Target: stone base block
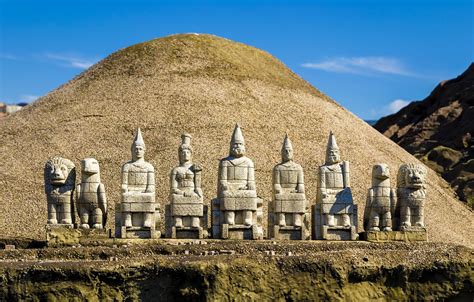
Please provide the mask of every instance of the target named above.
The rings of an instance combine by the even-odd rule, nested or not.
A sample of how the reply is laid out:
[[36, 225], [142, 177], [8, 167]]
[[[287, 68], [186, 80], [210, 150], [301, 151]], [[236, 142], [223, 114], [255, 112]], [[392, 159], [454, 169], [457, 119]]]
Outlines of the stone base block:
[[172, 228], [171, 226], [171, 231], [170, 238], [177, 239], [203, 239], [208, 237], [208, 233], [207, 230], [203, 229], [202, 227], [196, 228], [187, 227], [177, 228], [173, 226]]
[[72, 224], [70, 225], [47, 225], [46, 228], [47, 246], [70, 246], [96, 240], [102, 240], [106, 239], [111, 238], [111, 229], [75, 229]]
[[274, 225], [273, 230], [274, 240], [304, 240], [308, 238], [306, 238], [304, 228], [300, 227], [290, 226], [281, 227], [277, 225]]
[[359, 236], [357, 232], [357, 230], [355, 226], [346, 227], [340, 226], [336, 226], [332, 227], [323, 225], [322, 230], [321, 239], [326, 240], [357, 240]]
[[160, 231], [155, 229], [156, 228], [138, 227], [128, 227], [122, 226], [120, 229], [119, 238], [136, 239], [145, 239], [149, 238], [153, 239], [157, 239], [161, 237], [161, 233]]
[[[316, 240], [357, 240], [359, 236], [357, 232], [358, 218], [358, 208], [356, 204], [351, 205], [352, 214], [350, 214], [350, 227], [346, 227], [338, 225], [331, 227], [326, 224], [325, 218], [321, 210], [321, 204], [316, 204], [312, 206], [312, 238]], [[336, 216], [340, 214], [335, 214], [335, 221], [339, 223], [340, 217]]]
[[245, 239], [254, 240], [263, 239], [263, 234], [260, 229], [257, 225], [248, 226], [242, 225], [236, 225], [222, 224], [220, 233], [222, 239], [239, 239], [241, 240]]
[[362, 239], [367, 241], [374, 242], [380, 242], [399, 241], [410, 242], [423, 241], [427, 241], [427, 234], [426, 230], [420, 230], [418, 231], [370, 231], [361, 233]]
[[[172, 212], [172, 208], [171, 204], [165, 205], [165, 229], [167, 238], [174, 238], [187, 239], [185, 238], [194, 239], [201, 239], [209, 237], [208, 228], [208, 205], [200, 205], [202, 208], [202, 214], [200, 217], [200, 227], [201, 231], [197, 234], [198, 229], [191, 227], [192, 219], [191, 221], [191, 216], [182, 216], [183, 226], [182, 228], [175, 228], [174, 224]], [[177, 231], [173, 231], [174, 228]]]

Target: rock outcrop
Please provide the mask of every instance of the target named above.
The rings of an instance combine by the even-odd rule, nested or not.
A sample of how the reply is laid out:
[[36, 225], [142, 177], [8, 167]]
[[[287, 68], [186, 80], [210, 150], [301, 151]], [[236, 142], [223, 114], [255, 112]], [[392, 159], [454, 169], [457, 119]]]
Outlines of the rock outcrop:
[[425, 100], [413, 102], [396, 113], [381, 119], [375, 124], [375, 128], [421, 160], [447, 180], [456, 191], [459, 197], [474, 208], [474, 63], [472, 63], [466, 71], [455, 79], [441, 82]]

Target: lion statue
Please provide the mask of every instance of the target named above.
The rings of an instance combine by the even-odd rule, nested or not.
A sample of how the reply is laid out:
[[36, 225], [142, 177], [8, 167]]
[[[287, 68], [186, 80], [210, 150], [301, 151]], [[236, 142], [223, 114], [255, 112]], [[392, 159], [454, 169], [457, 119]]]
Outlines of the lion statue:
[[46, 162], [44, 170], [45, 192], [47, 197], [48, 211], [48, 219], [47, 223], [52, 225], [59, 224], [65, 224], [70, 225], [74, 223], [73, 206], [73, 194], [75, 186], [75, 167], [72, 161], [59, 157], [54, 157]]
[[397, 194], [400, 219], [400, 230], [404, 231], [411, 230], [425, 230], [424, 219], [424, 207], [426, 196], [426, 191], [425, 184], [427, 173], [427, 169], [423, 166], [419, 164], [403, 164], [399, 169], [397, 179]]

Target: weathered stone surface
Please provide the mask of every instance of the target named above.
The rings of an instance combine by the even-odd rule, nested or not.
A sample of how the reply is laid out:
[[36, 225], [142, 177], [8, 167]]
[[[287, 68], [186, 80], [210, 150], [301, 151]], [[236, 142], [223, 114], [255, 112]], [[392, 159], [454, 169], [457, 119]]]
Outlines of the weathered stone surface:
[[367, 231], [362, 234], [362, 239], [372, 242], [378, 242], [399, 241], [412, 242], [423, 241], [427, 241], [427, 232], [424, 230], [417, 231]]
[[358, 223], [357, 206], [353, 201], [350, 183], [350, 175], [349, 162], [341, 160], [340, 152], [334, 135], [331, 130], [329, 137], [326, 152], [326, 160], [324, 165], [320, 166], [319, 171], [319, 183], [317, 199], [316, 203], [313, 207], [313, 239], [342, 240], [357, 240], [357, 227]]
[[170, 204], [166, 212], [166, 221], [167, 237], [176, 238], [202, 238], [207, 237], [207, 208], [204, 212], [203, 193], [201, 186], [201, 167], [197, 164], [193, 163], [192, 159], [193, 149], [191, 145], [191, 135], [184, 133], [181, 137], [182, 141], [178, 150], [179, 162], [179, 166], [174, 168], [170, 174]]
[[56, 157], [47, 161], [44, 168], [44, 186], [47, 199], [48, 215], [47, 223], [51, 225], [64, 225], [68, 227], [73, 225], [75, 216], [73, 206], [73, 200], [76, 174], [75, 171], [75, 166], [72, 161], [60, 157]]
[[155, 178], [154, 167], [149, 163], [144, 160], [145, 150], [145, 144], [141, 134], [140, 128], [138, 128], [134, 141], [131, 148], [132, 156], [132, 160], [126, 163], [122, 167], [122, 200], [115, 208], [120, 210], [116, 212], [116, 237], [123, 238], [158, 238], [162, 235], [159, 230], [160, 217], [159, 208], [159, 204], [155, 203]]
[[257, 197], [255, 179], [254, 165], [251, 159], [245, 156], [245, 143], [243, 135], [239, 125], [236, 125], [231, 139], [230, 146], [229, 156], [221, 160], [219, 165], [218, 182], [218, 196], [212, 204], [212, 223], [213, 237], [227, 239], [256, 239], [263, 238], [262, 218], [257, 216], [263, 216], [263, 201]]
[[79, 213], [80, 222], [79, 226], [86, 229], [88, 228], [103, 229], [105, 225], [107, 217], [107, 204], [105, 190], [105, 186], [101, 183], [100, 176], [100, 170], [98, 161], [93, 158], [86, 158], [81, 161], [81, 183], [77, 185], [76, 191], [77, 199], [76, 197], [78, 215]]
[[400, 222], [399, 229], [403, 231], [420, 230], [425, 230], [424, 217], [424, 211], [426, 195], [426, 191], [425, 182], [426, 184], [427, 171], [425, 167], [419, 164], [404, 164], [399, 169], [397, 179], [397, 208], [399, 208], [399, 216]]
[[380, 163], [373, 166], [372, 171], [372, 187], [369, 189], [364, 216], [364, 229], [367, 231], [392, 231], [394, 227], [392, 220], [394, 217], [396, 202], [396, 195], [390, 184], [390, 171], [388, 165]]
[[300, 165], [293, 161], [293, 147], [288, 136], [286, 134], [281, 151], [281, 162], [274, 167], [273, 172], [273, 198], [272, 203], [269, 207], [269, 211], [268, 215], [269, 221], [268, 225], [269, 237], [276, 239], [301, 239], [299, 240], [309, 239], [310, 235], [309, 226], [308, 203], [305, 196], [304, 177], [303, 169]]

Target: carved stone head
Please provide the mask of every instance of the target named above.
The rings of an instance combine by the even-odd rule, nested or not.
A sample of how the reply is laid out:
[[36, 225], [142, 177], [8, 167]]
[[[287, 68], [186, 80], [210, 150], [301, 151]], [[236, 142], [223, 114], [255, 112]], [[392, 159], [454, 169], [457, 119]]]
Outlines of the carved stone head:
[[372, 171], [372, 179], [373, 184], [375, 184], [379, 181], [382, 181], [386, 179], [390, 178], [390, 173], [389, 166], [386, 164], [382, 163], [378, 163], [374, 165]]
[[144, 141], [142, 137], [140, 128], [138, 128], [137, 131], [136, 135], [131, 147], [132, 159], [135, 161], [139, 159], [143, 159], [145, 154], [145, 150], [146, 150]]
[[45, 163], [44, 174], [45, 181], [45, 185], [49, 185], [60, 186], [67, 184], [74, 184], [75, 180], [75, 167], [72, 161], [59, 157], [55, 157], [49, 160]]
[[293, 160], [293, 148], [290, 140], [288, 136], [288, 134], [286, 134], [284, 140], [281, 151], [282, 161], [283, 162], [287, 162]]
[[421, 165], [409, 163], [410, 164], [403, 164], [399, 169], [397, 179], [397, 187], [400, 188], [421, 189], [425, 189], [425, 180], [427, 175], [427, 171], [425, 167]]
[[236, 123], [230, 144], [230, 155], [234, 157], [240, 157], [244, 156], [246, 151], [245, 147], [245, 143], [244, 139], [240, 126]]
[[191, 135], [186, 133], [181, 135], [182, 142], [180, 146], [178, 151], [179, 159], [180, 164], [184, 164], [183, 163], [192, 161], [192, 154], [193, 150], [191, 144]]
[[326, 153], [326, 164], [328, 165], [335, 164], [341, 162], [340, 152], [338, 147], [337, 144], [336, 139], [334, 135], [331, 130], [329, 137]]
[[99, 164], [97, 160], [93, 158], [86, 158], [82, 160], [81, 161], [81, 167], [82, 173], [91, 175], [92, 174], [98, 174], [100, 171]]

